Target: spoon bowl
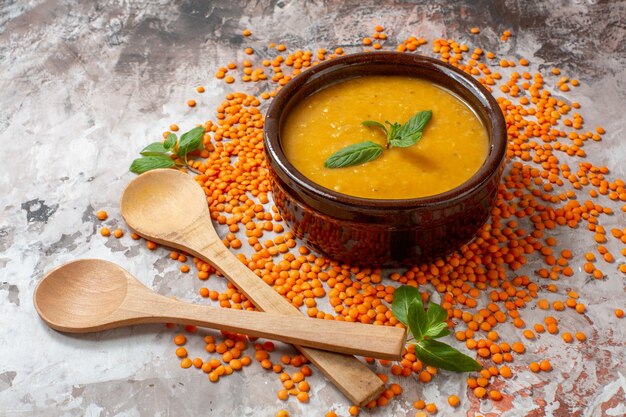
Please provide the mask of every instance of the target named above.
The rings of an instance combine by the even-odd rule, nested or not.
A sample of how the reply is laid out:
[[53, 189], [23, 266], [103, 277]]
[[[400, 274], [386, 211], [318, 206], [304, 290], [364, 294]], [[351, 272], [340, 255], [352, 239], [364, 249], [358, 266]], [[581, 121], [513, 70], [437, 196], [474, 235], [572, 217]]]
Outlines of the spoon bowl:
[[176, 170], [156, 170], [147, 172], [130, 182], [122, 195], [120, 203], [122, 215], [127, 223], [140, 235], [147, 235], [156, 240], [162, 240], [161, 236], [169, 236], [186, 230], [198, 219], [210, 219], [206, 197], [201, 187], [188, 175]]
[[127, 294], [128, 284], [126, 271], [109, 262], [94, 259], [92, 260], [81, 260], [69, 263], [56, 268], [49, 272], [39, 284], [35, 290], [34, 303], [38, 313], [49, 326], [58, 330], [65, 331], [69, 328], [84, 330], [101, 327], [119, 308]]

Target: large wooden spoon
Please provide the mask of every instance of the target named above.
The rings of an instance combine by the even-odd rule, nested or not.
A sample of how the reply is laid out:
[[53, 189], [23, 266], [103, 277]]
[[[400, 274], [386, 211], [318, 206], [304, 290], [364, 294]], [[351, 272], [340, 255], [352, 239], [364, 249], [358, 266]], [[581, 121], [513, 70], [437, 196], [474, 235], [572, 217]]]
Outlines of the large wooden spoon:
[[[139, 176], [129, 183], [121, 197], [121, 213], [128, 225], [137, 233], [147, 239], [172, 247], [178, 248], [204, 260], [220, 271], [262, 311], [292, 315], [301, 315], [300, 311], [246, 267], [226, 248], [213, 227], [207, 204], [207, 198], [201, 187], [188, 175], [180, 171], [168, 169], [150, 171]], [[384, 391], [384, 384], [376, 374], [355, 357], [302, 347], [295, 346], [320, 370], [355, 404], [365, 405]]]
[[34, 297], [34, 304], [40, 316], [51, 327], [62, 332], [79, 333], [92, 332], [129, 325], [148, 323], [173, 323], [190, 324], [254, 336], [268, 338], [337, 352], [357, 354], [388, 359], [400, 359], [404, 341], [404, 331], [396, 327], [370, 326], [354, 323], [311, 319], [301, 316], [287, 316], [280, 314], [219, 308], [182, 302], [157, 294], [143, 285], [127, 271], [114, 263], [97, 259], [87, 259], [69, 262], [50, 271], [37, 286]]

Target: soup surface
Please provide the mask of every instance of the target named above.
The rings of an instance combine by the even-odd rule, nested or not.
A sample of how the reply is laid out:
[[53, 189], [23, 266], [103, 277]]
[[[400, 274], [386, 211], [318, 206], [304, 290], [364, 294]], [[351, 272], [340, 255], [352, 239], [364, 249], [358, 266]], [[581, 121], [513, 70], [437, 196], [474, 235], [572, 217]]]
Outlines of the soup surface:
[[[487, 132], [480, 120], [467, 104], [445, 89], [426, 80], [403, 76], [366, 76], [335, 84], [308, 97], [289, 112], [281, 133], [281, 144], [288, 160], [305, 176], [314, 182], [340, 193], [372, 199], [405, 199], [429, 196], [445, 192], [465, 182], [480, 168], [487, 156], [488, 142]], [[392, 148], [385, 150], [379, 158], [363, 164], [333, 169], [324, 167], [325, 160], [332, 154], [350, 145], [368, 140], [386, 146], [386, 135], [381, 129], [366, 127], [360, 123], [367, 120], [397, 122], [403, 124], [415, 114], [424, 110], [432, 110], [432, 117], [423, 132], [422, 140], [408, 148]]]

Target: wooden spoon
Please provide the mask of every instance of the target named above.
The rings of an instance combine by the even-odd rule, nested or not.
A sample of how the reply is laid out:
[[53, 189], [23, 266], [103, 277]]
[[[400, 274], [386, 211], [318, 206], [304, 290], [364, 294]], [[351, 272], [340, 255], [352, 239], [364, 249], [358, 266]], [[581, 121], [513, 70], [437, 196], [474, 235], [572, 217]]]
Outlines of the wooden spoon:
[[[300, 311], [246, 267], [226, 248], [213, 227], [207, 204], [207, 198], [201, 187], [187, 174], [173, 169], [161, 169], [147, 172], [137, 177], [128, 184], [121, 198], [121, 213], [126, 222], [136, 233], [149, 240], [185, 251], [207, 262], [220, 271], [261, 311], [292, 315], [301, 315]], [[296, 345], [300, 352], [310, 360], [320, 370], [355, 404], [364, 405], [381, 394], [384, 389], [384, 384], [377, 375], [360, 361], [354, 357], [303, 347]]]
[[157, 294], [143, 285], [127, 271], [114, 263], [97, 259], [86, 259], [69, 262], [50, 271], [37, 286], [34, 297], [35, 306], [40, 316], [51, 327], [62, 332], [79, 333], [92, 332], [130, 325], [148, 323], [171, 323], [190, 324], [253, 336], [273, 339], [337, 352], [358, 354], [386, 359], [400, 359], [404, 341], [404, 330], [386, 326], [370, 326], [354, 323], [311, 319], [301, 316], [287, 316], [279, 314], [219, 308], [182, 302]]

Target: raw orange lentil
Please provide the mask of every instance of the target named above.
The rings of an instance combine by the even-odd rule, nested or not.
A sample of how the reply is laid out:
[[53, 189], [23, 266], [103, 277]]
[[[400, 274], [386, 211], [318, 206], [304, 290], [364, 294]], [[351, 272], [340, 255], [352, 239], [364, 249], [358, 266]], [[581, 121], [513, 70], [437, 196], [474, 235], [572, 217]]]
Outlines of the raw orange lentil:
[[511, 345], [513, 351], [519, 354], [523, 353], [525, 352], [525, 348], [523, 344], [520, 342], [516, 342]]
[[288, 391], [286, 389], [282, 389], [277, 392], [277, 396], [280, 400], [284, 401], [288, 399], [289, 395]]
[[494, 401], [498, 401], [502, 400], [502, 395], [500, 392], [500, 391], [495, 390], [491, 390], [489, 393], [490, 398]]
[[106, 237], [110, 236], [111, 232], [109, 228], [104, 227], [100, 229], [100, 234], [105, 237]]
[[547, 360], [544, 360], [539, 363], [539, 368], [543, 371], [551, 371], [552, 369], [551, 363]]
[[423, 372], [420, 372], [418, 378], [421, 382], [425, 383], [429, 382], [432, 378], [432, 376], [429, 372], [425, 371], [421, 371]]
[[483, 398], [487, 393], [486, 389], [482, 387], [475, 387], [473, 391], [474, 395], [478, 398]]
[[476, 381], [478, 386], [485, 387], [489, 385], [489, 381], [487, 378], [481, 377], [479, 379], [478, 377]]
[[437, 412], [437, 408], [436, 404], [432, 403], [428, 403], [430, 404], [426, 404], [425, 409], [428, 412], [432, 414], [436, 413]]
[[586, 340], [586, 335], [582, 332], [578, 331], [580, 332], [576, 332], [575, 336], [577, 340], [582, 342]]
[[413, 403], [414, 408], [418, 409], [419, 410], [424, 409], [426, 406], [426, 404], [424, 400], [418, 400]]
[[176, 345], [181, 346], [185, 344], [187, 340], [187, 339], [183, 334], [179, 334], [175, 336], [173, 340]]
[[624, 311], [621, 309], [616, 309], [615, 312], [615, 316], [619, 318], [623, 318], [624, 316]]
[[99, 218], [97, 219], [103, 221], [107, 219], [108, 217], [108, 213], [105, 211], [101, 210], [96, 213], [96, 217]]

